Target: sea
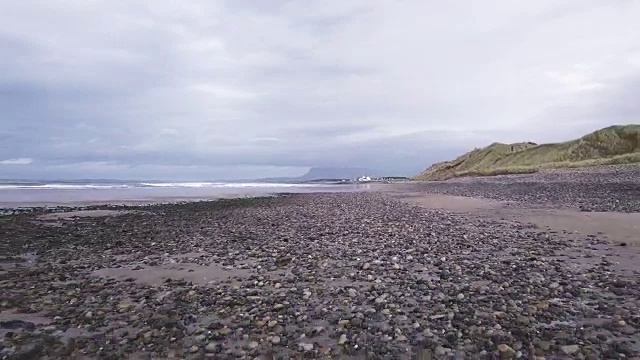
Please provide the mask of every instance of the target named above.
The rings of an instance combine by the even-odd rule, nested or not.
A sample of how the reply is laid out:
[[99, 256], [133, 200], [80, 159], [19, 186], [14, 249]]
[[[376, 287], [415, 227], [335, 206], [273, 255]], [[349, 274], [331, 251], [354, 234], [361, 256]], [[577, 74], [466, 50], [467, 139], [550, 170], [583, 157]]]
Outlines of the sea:
[[143, 204], [163, 202], [206, 200], [212, 199], [261, 196], [286, 193], [336, 192], [364, 191], [370, 189], [371, 184], [357, 184], [346, 182], [290, 183], [236, 182], [185, 182], [139, 181], [90, 180], [56, 181], [42, 181], [0, 180], [0, 208], [13, 208], [43, 206], [77, 206], [101, 204]]

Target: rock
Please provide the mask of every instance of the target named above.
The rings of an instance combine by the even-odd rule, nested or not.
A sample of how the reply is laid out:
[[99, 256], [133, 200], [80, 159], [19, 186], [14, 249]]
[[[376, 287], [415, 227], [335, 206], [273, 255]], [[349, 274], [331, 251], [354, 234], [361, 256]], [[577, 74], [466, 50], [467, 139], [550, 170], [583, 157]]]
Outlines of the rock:
[[369, 263], [365, 263], [362, 265], [362, 269], [365, 270], [366, 270], [370, 269], [371, 265]]
[[289, 265], [293, 260], [294, 259], [290, 256], [284, 256], [277, 258], [275, 262], [276, 266], [281, 267], [283, 267]]
[[507, 312], [497, 311], [493, 313], [493, 316], [499, 319], [503, 319], [507, 317]]
[[255, 349], [259, 347], [259, 343], [256, 341], [252, 341], [248, 343], [248, 348], [251, 349]]
[[283, 304], [279, 303], [277, 304], [272, 308], [277, 311], [278, 310], [280, 310], [284, 308], [285, 306]]
[[431, 350], [430, 349], [426, 349], [422, 348], [417, 351], [417, 360], [433, 360], [433, 354]]
[[540, 310], [548, 310], [549, 308], [549, 302], [545, 300], [538, 302], [535, 306]]
[[25, 344], [17, 348], [12, 354], [12, 358], [19, 359], [35, 359], [40, 358], [39, 354], [40, 355], [44, 349], [43, 342], [38, 341], [34, 343]]
[[279, 344], [281, 340], [279, 336], [274, 336], [271, 338], [271, 342], [274, 344]]
[[438, 345], [435, 349], [435, 355], [437, 359], [439, 359], [445, 356], [451, 352], [451, 349]]
[[195, 345], [194, 345], [190, 347], [189, 350], [190, 353], [195, 353], [199, 351], [199, 347]]
[[465, 298], [464, 294], [460, 293], [455, 297], [459, 300], [463, 300]]
[[338, 341], [338, 345], [343, 345], [348, 342], [348, 339], [346, 334], [341, 334]]
[[545, 352], [550, 350], [552, 345], [549, 341], [541, 341], [538, 345], [540, 348], [541, 349]]
[[218, 350], [218, 344], [214, 343], [215, 342], [209, 342], [205, 347], [206, 354], [207, 353], [216, 353]]
[[88, 319], [91, 319], [93, 316], [93, 312], [89, 311], [85, 313], [84, 317]]
[[562, 352], [568, 355], [577, 354], [575, 353], [579, 352], [580, 348], [578, 345], [563, 345], [565, 346], [561, 346], [560, 348]]
[[636, 329], [634, 327], [629, 325], [626, 325], [620, 328], [620, 332], [626, 335], [633, 335], [636, 333]]
[[525, 316], [519, 315], [517, 315], [516, 318], [517, 323], [521, 324], [522, 325], [529, 325], [531, 322], [530, 318]]
[[500, 358], [504, 360], [508, 359], [512, 359], [516, 357], [516, 351], [508, 345], [506, 344], [499, 344], [497, 348], [500, 353]]
[[313, 350], [314, 346], [313, 344], [307, 343], [299, 343], [298, 345], [301, 350], [307, 352], [309, 352]]

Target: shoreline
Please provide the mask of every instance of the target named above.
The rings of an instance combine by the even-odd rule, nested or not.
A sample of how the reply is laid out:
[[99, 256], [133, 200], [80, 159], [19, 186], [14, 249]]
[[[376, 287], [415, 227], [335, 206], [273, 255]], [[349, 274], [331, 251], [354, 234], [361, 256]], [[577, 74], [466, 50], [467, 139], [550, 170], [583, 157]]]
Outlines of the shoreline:
[[0, 202], [0, 210], [18, 210], [41, 209], [78, 209], [90, 207], [92, 208], [113, 207], [130, 207], [185, 203], [194, 202], [202, 202], [222, 200], [236, 199], [277, 196], [282, 193], [266, 193], [253, 195], [245, 194], [241, 194], [211, 197], [158, 197], [151, 199], [134, 199], [122, 201], [118, 200], [104, 201], [86, 201], [64, 202], [40, 202], [20, 203], [24, 205], [16, 207], [14, 202], [8, 203]]
[[[228, 199], [276, 196], [280, 194], [311, 193], [337, 193], [350, 192], [369, 191], [373, 187], [369, 185], [348, 186], [336, 185], [333, 187], [302, 187], [298, 188], [294, 187], [281, 189], [268, 188], [262, 189], [246, 189], [245, 191], [225, 192], [219, 192], [211, 194], [179, 195], [175, 196], [161, 193], [153, 196], [141, 197], [107, 197], [101, 200], [97, 197], [91, 198], [91, 194], [81, 194], [77, 196], [86, 198], [82, 200], [60, 200], [52, 201], [42, 200], [20, 201], [8, 201], [0, 196], [0, 210], [26, 209], [33, 208], [55, 208], [99, 206], [140, 206], [169, 203], [185, 202], [214, 201], [220, 199]], [[192, 189], [168, 189], [169, 194], [173, 191], [180, 190], [194, 190]], [[75, 190], [76, 194], [87, 190]], [[160, 192], [162, 189], [157, 188], [153, 190]], [[42, 192], [47, 190], [34, 190], [37, 192]], [[109, 191], [107, 190], [101, 190], [97, 193]]]

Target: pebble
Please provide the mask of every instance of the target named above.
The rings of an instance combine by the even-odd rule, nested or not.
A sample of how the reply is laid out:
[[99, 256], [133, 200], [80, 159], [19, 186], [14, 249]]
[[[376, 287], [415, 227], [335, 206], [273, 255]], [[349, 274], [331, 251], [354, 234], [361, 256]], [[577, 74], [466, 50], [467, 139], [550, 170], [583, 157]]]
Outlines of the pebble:
[[565, 345], [560, 347], [561, 351], [566, 354], [571, 355], [577, 353], [580, 349], [581, 348], [577, 345]]
[[515, 357], [516, 355], [516, 351], [508, 345], [506, 344], [501, 344], [497, 347], [502, 359], [510, 359]]
[[205, 346], [205, 351], [208, 353], [214, 353], [217, 351], [218, 347], [219, 346], [215, 343], [211, 342]]
[[307, 352], [309, 352], [313, 350], [314, 346], [313, 344], [307, 343], [299, 343], [299, 348], [304, 351]]

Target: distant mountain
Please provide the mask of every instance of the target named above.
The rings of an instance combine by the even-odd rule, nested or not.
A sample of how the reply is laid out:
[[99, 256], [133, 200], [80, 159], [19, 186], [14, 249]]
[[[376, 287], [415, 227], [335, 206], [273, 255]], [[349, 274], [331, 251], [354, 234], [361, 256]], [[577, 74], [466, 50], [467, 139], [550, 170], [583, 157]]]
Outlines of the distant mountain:
[[262, 182], [299, 182], [319, 180], [354, 179], [363, 176], [378, 177], [387, 176], [391, 176], [394, 174], [380, 170], [350, 167], [314, 167], [302, 176], [296, 177], [267, 178], [256, 180]]
[[612, 126], [593, 132], [578, 139], [560, 143], [538, 144], [530, 142], [511, 144], [494, 143], [484, 148], [476, 149], [453, 160], [434, 164], [413, 179], [420, 180], [445, 180], [450, 178], [466, 176], [488, 176], [493, 175], [536, 172], [540, 169], [547, 168], [581, 167], [588, 166], [640, 162], [640, 125], [627, 125], [625, 126]]

